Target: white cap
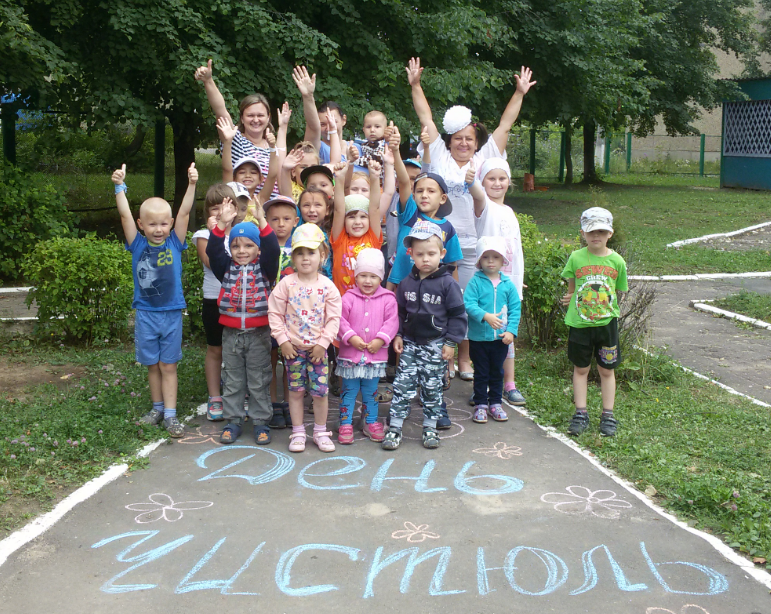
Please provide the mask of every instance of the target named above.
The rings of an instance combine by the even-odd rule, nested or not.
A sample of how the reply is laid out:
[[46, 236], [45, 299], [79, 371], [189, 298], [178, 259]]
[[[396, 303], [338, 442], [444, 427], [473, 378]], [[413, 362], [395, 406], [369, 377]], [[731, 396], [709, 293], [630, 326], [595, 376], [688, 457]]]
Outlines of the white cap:
[[242, 184], [238, 182], [232, 181], [233, 182], [228, 182], [228, 186], [232, 188], [235, 194], [236, 198], [243, 196], [250, 198], [250, 195], [247, 187]]
[[600, 207], [593, 207], [586, 210], [582, 213], [580, 221], [581, 225], [581, 230], [585, 232], [590, 232], [596, 230], [607, 230], [613, 233], [613, 215], [607, 210]]
[[476, 250], [476, 268], [481, 268], [479, 262], [486, 251], [494, 251], [502, 256], [504, 265], [508, 265], [509, 263], [506, 253], [506, 243], [503, 237], [491, 236], [484, 236], [477, 241]]

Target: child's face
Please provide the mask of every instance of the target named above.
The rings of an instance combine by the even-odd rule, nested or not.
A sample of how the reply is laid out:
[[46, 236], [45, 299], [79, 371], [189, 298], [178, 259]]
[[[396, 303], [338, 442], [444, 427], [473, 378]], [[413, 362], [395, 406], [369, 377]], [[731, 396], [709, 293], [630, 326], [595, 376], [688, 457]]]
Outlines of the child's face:
[[606, 250], [608, 241], [612, 236], [614, 232], [603, 229], [601, 230], [595, 230], [588, 232], [581, 231], [582, 236], [586, 242], [589, 250], [594, 253], [601, 253]]
[[366, 138], [370, 143], [383, 139], [386, 125], [386, 117], [381, 113], [369, 113], [364, 117], [363, 131]]
[[493, 169], [485, 175], [482, 184], [489, 198], [493, 200], [497, 200], [505, 196], [509, 186], [509, 178], [503, 169]]
[[237, 212], [232, 224], [233, 225], [243, 222], [246, 216], [250, 203], [249, 199], [244, 196], [242, 197], [238, 197], [236, 201], [236, 208]]
[[351, 182], [349, 190], [349, 194], [360, 194], [368, 198], [370, 194], [370, 188], [368, 180], [363, 177], [355, 177]]
[[370, 226], [368, 213], [363, 211], [352, 211], [345, 216], [344, 224], [346, 233], [350, 236], [356, 238], [361, 237], [368, 232]]
[[237, 182], [242, 184], [252, 193], [262, 180], [261, 170], [256, 165], [247, 162], [237, 168], [234, 174], [234, 180]]
[[247, 107], [241, 114], [241, 122], [243, 123], [246, 133], [251, 136], [262, 137], [265, 129], [268, 125], [270, 119], [268, 111], [263, 103], [256, 103]]
[[297, 222], [296, 208], [285, 205], [274, 205], [269, 208], [266, 218], [267, 222], [274, 232], [281, 243], [285, 242], [290, 236]]
[[321, 257], [319, 249], [312, 249], [305, 247], [300, 247], [292, 252], [292, 259], [295, 270], [298, 274], [309, 275], [314, 273], [318, 273], [321, 263]]
[[144, 207], [140, 211], [140, 216], [138, 220], [138, 226], [144, 233], [149, 242], [158, 245], [162, 244], [168, 237], [172, 229], [174, 220], [171, 214], [171, 210], [168, 204], [164, 203], [165, 206], [161, 205]]
[[300, 162], [292, 171], [292, 178], [295, 183], [301, 184], [301, 174], [304, 169], [310, 166], [314, 166], [319, 165], [320, 162], [318, 156], [313, 154], [305, 153], [302, 160]]
[[321, 225], [325, 219], [327, 211], [327, 201], [323, 194], [317, 193], [308, 193], [304, 195], [300, 204], [300, 210], [303, 221]]
[[414, 166], [410, 164], [411, 165], [406, 165], [408, 175], [409, 175], [412, 188], [414, 189], [415, 184], [415, 180], [420, 173], [421, 173], [421, 169]]
[[443, 193], [438, 183], [433, 179], [426, 177], [415, 184], [414, 195], [419, 210], [430, 217], [434, 217], [439, 208], [447, 199], [447, 195]]
[[326, 175], [322, 173], [314, 173], [308, 177], [305, 188], [307, 189], [312, 187], [320, 190], [326, 194], [329, 199], [333, 198], [334, 194], [334, 185], [331, 179]]
[[355, 279], [356, 285], [362, 293], [367, 296], [370, 296], [376, 292], [382, 281], [380, 277], [373, 273], [368, 272], [364, 272], [356, 275]]
[[482, 256], [479, 261], [480, 268], [486, 275], [493, 275], [498, 273], [501, 269], [504, 263], [503, 256], [497, 252], [492, 250], [488, 250], [482, 254]]
[[216, 221], [219, 221], [222, 210], [222, 203], [209, 206], [207, 219], [214, 217]]
[[230, 245], [232, 258], [237, 264], [242, 265], [247, 264], [259, 258], [260, 250], [259, 246], [251, 240], [245, 237], [236, 237]]
[[427, 276], [434, 272], [438, 269], [442, 259], [446, 253], [439, 238], [433, 236], [425, 240], [413, 240], [411, 246], [410, 253], [415, 264], [422, 276]]

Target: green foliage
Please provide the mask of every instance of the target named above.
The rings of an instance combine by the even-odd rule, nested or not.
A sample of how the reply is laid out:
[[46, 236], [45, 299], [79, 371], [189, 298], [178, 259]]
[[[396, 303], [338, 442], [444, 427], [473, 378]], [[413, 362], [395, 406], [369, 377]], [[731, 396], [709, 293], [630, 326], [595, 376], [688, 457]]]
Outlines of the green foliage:
[[32, 184], [25, 175], [13, 166], [0, 162], [0, 242], [0, 278], [15, 279], [20, 277], [22, 260], [38, 240], [69, 236], [73, 234], [73, 225], [77, 222], [77, 218], [70, 214], [65, 207], [63, 198], [49, 183]]
[[564, 243], [548, 238], [540, 232], [530, 216], [517, 214], [520, 227], [525, 265], [524, 284], [528, 287], [523, 294], [523, 322], [529, 338], [535, 343], [549, 346], [554, 345], [561, 339], [566, 338], [567, 328], [564, 322], [564, 309], [560, 303], [560, 298], [566, 291], [566, 286], [561, 273], [570, 254], [577, 245], [570, 243]]
[[189, 248], [182, 253], [182, 286], [185, 299], [187, 306], [187, 321], [192, 332], [202, 330], [203, 324], [201, 316], [203, 297], [202, 287], [204, 274], [201, 262], [198, 257], [194, 243], [192, 241], [192, 233], [188, 232], [186, 240]]
[[741, 289], [740, 292], [715, 301], [713, 304], [717, 307], [736, 313], [771, 323], [771, 296]]
[[27, 303], [35, 302], [38, 307], [38, 334], [51, 335], [72, 337], [88, 343], [98, 340], [126, 338], [133, 294], [133, 285], [130, 256], [119, 242], [90, 236], [82, 239], [58, 238], [39, 242], [24, 262], [24, 275], [34, 287], [27, 296]]

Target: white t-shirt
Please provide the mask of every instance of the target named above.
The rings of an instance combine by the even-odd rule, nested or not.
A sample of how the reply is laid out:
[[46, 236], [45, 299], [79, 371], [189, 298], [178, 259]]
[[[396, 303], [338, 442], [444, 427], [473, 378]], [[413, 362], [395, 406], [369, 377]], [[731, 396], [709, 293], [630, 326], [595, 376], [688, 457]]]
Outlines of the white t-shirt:
[[[204, 272], [203, 287], [203, 295], [204, 299], [218, 299], [221, 287], [221, 283], [216, 277], [210, 268], [204, 264], [203, 267]], [[197, 247], [197, 242], [199, 238], [208, 241], [210, 237], [210, 231], [205, 228], [195, 232], [192, 239], [193, 244]], [[230, 253], [228, 237], [226, 235], [225, 242], [225, 248], [229, 255]]]
[[[453, 210], [448, 219], [455, 229], [461, 245], [464, 250], [475, 250], [477, 237], [473, 204], [473, 199], [465, 183], [465, 175], [468, 170], [469, 162], [461, 167], [451, 156], [449, 148], [445, 144], [440, 135], [436, 140], [429, 145], [431, 171], [441, 176], [446, 182]], [[506, 151], [500, 152], [494, 140], [491, 135], [487, 142], [472, 158], [477, 170], [487, 158], [499, 158], [506, 159]], [[424, 146], [422, 142], [418, 146], [418, 152], [423, 156]]]
[[521, 300], [522, 299], [524, 266], [524, 262], [519, 224], [514, 212], [509, 206], [498, 204], [486, 197], [486, 206], [480, 217], [475, 219], [477, 237], [492, 236], [504, 237], [506, 244], [506, 257], [509, 263], [500, 270], [505, 274], [510, 277], [517, 289]]

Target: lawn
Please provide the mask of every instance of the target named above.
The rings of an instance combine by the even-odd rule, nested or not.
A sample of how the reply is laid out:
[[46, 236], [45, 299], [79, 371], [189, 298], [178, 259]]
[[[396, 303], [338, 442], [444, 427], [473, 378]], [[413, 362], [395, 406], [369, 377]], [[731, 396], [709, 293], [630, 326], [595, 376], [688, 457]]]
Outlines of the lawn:
[[718, 300], [714, 301], [713, 305], [722, 309], [760, 320], [771, 323], [771, 296], [748, 291], [743, 289], [741, 291]]

